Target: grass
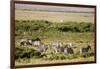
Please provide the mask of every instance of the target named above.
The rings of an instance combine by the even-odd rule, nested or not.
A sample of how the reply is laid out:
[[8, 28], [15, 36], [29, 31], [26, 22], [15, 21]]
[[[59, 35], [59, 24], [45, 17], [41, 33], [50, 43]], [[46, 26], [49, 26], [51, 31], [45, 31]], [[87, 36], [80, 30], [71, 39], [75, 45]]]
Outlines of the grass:
[[82, 44], [87, 43], [93, 43], [94, 41], [94, 33], [87, 32], [81, 33], [80, 33], [72, 32], [74, 33], [70, 32], [61, 32], [63, 33], [59, 32], [34, 32], [30, 35], [26, 34], [21, 36], [16, 36], [16, 41], [18, 42], [21, 40], [19, 39], [25, 38], [29, 39], [28, 38], [30, 39], [31, 37], [31, 39], [37, 37], [39, 37], [42, 41], [45, 45], [46, 44], [51, 43], [55, 41], [59, 41], [65, 43], [71, 42], [76, 43], [84, 43]]
[[[74, 49], [74, 53], [75, 51], [76, 55], [68, 55], [58, 54], [59, 59], [58, 57], [57, 59], [57, 53], [54, 58], [54, 55], [51, 55], [51, 57], [34, 58], [35, 57], [26, 59], [24, 58], [25, 59], [20, 59], [16, 60], [16, 65], [23, 65], [36, 64], [40, 64], [45, 63], [43, 64], [58, 63], [65, 63], [78, 62], [93, 61], [94, 61], [94, 55], [90, 56], [84, 57], [84, 55], [79, 55], [79, 51], [80, 47], [82, 47], [86, 46], [87, 43], [89, 43], [93, 46], [91, 46], [93, 50], [94, 48], [94, 40], [93, 36], [94, 38], [94, 33], [87, 32], [83, 33], [74, 33], [76, 32], [72, 33], [73, 32], [65, 33], [66, 32], [60, 33], [54, 33], [52, 32], [48, 33], [46, 32], [44, 33], [39, 36], [42, 40], [43, 43], [45, 44], [49, 44], [53, 42], [54, 41], [59, 41], [64, 43], [65, 44], [70, 42], [74, 43], [74, 44], [77, 48]], [[27, 34], [23, 36], [24, 37], [18, 38], [21, 36], [17, 36], [16, 39], [16, 46], [17, 46], [21, 47], [19, 45], [19, 42], [21, 38], [32, 38], [32, 36], [36, 36], [37, 35], [27, 36]], [[34, 48], [30, 46], [28, 46], [31, 48]], [[33, 34], [36, 33], [35, 31]], [[51, 54], [46, 54], [49, 55]], [[93, 51], [94, 53], [94, 50]]]
[[[16, 65], [25, 65], [38, 64], [46, 64], [59, 63], [67, 63], [80, 62], [85, 62], [94, 61], [94, 57], [92, 56], [93, 57], [83, 58], [77, 58], [69, 60], [70, 59], [60, 60], [43, 60], [42, 58], [38, 59], [30, 58], [32, 59], [20, 59], [15, 62]], [[26, 60], [26, 61], [25, 62], [25, 60]]]
[[39, 20], [37, 19], [41, 20], [45, 20], [55, 22], [59, 22], [57, 23], [62, 22], [70, 21], [79, 22], [90, 22], [94, 23], [94, 14], [92, 13], [77, 13], [63, 12], [55, 12], [41, 11], [31, 11], [23, 10], [25, 11], [21, 10], [16, 10], [15, 13], [15, 19], [18, 20]]

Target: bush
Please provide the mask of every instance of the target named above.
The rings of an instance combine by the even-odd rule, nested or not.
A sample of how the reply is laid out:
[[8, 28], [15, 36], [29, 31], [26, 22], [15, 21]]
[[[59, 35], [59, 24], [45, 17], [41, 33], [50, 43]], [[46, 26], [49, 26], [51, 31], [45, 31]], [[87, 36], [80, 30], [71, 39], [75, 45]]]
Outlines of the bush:
[[58, 53], [56, 54], [49, 54], [43, 59], [48, 60], [60, 60], [69, 59], [73, 59], [78, 57], [73, 54], [66, 54], [62, 53]]
[[[15, 59], [19, 61], [20, 62], [22, 61], [19, 59], [24, 59], [22, 60], [29, 58], [27, 59], [34, 58], [42, 58], [44, 60], [60, 60], [69, 59], [72, 60], [70, 59], [80, 58], [78, 57], [86, 58], [91, 56], [95, 56], [94, 55], [93, 51], [90, 51], [86, 53], [82, 54], [77, 53], [71, 54], [58, 53], [54, 54], [56, 53], [48, 53], [42, 54], [39, 52], [38, 52], [33, 48], [25, 47], [17, 46], [16, 49], [16, 54]], [[28, 59], [27, 61], [29, 61]]]
[[86, 58], [94, 55], [94, 53], [93, 52], [90, 52], [86, 53], [80, 54], [80, 57]]
[[48, 21], [42, 20], [33, 20], [29, 21], [29, 20], [24, 21], [26, 20], [22, 20], [18, 21], [20, 20], [15, 20], [15, 26], [16, 24], [15, 30], [16, 28], [16, 33], [21, 32], [18, 34], [21, 34], [23, 32], [31, 32], [35, 31], [36, 33], [36, 31], [43, 32], [52, 31], [67, 32], [94, 32], [94, 24], [92, 23], [86, 22], [88, 23], [84, 22], [80, 22], [80, 23], [75, 22], [71, 22], [57, 23], [53, 23]]
[[29, 58], [36, 57], [40, 57], [41, 55], [41, 53], [36, 51], [34, 48], [22, 47], [18, 46], [20, 47], [16, 47], [16, 54], [15, 59], [24, 58]]
[[15, 20], [16, 29], [15, 27], [16, 31], [20, 32], [24, 32], [27, 31], [25, 32], [34, 31], [45, 31], [46, 29], [51, 23], [47, 21], [41, 20], [34, 20], [30, 21], [28, 20], [24, 21], [26, 20], [22, 20], [18, 21], [20, 20]]
[[66, 22], [61, 25], [63, 26], [59, 26], [58, 29], [59, 31], [66, 32], [93, 32], [94, 30], [94, 26], [93, 28], [94, 24], [90, 23], [86, 23], [82, 22], [81, 23], [71, 22]]

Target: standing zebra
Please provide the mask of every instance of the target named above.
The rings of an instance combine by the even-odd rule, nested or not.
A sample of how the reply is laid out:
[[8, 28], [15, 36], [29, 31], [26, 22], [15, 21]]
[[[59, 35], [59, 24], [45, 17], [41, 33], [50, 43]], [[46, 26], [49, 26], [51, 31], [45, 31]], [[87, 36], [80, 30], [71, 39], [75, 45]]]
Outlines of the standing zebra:
[[41, 40], [38, 38], [34, 39], [22, 39], [20, 42], [21, 47], [23, 45], [24, 46], [28, 45], [39, 46], [41, 45]]
[[52, 48], [54, 53], [62, 52], [61, 51], [61, 49], [63, 45], [63, 43], [59, 42], [56, 42], [52, 43]]
[[90, 48], [91, 50], [91, 46], [90, 45], [86, 46], [88, 47], [80, 48], [80, 53], [83, 54], [81, 53], [85, 53], [89, 52]]

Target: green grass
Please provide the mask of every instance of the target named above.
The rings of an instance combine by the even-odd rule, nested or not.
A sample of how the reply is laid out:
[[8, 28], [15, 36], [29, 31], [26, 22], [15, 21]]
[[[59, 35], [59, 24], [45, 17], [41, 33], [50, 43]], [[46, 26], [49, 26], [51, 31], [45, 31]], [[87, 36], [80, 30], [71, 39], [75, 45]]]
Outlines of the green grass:
[[75, 33], [69, 32], [33, 32], [33, 33], [29, 35], [28, 33], [24, 34], [21, 36], [16, 36], [16, 40], [20, 41], [20, 39], [25, 38], [29, 39], [28, 38], [30, 39], [38, 37], [42, 40], [42, 42], [47, 44], [48, 43], [54, 42], [55, 41], [59, 41], [65, 43], [71, 42], [78, 43], [90, 43], [88, 42], [93, 43], [94, 41], [94, 33], [90, 32], [92, 33], [88, 32], [80, 33], [73, 32]]
[[[32, 65], [37, 64], [46, 64], [59, 63], [66, 63], [79, 62], [84, 62], [88, 61], [86, 62], [93, 61], [94, 61], [94, 54], [91, 55], [91, 53], [83, 54], [76, 53], [72, 54], [56, 53], [58, 54], [51, 53], [47, 53], [46, 56], [38, 57], [41, 55], [36, 55], [38, 54], [34, 53], [34, 49], [33, 47], [22, 47], [18, 46], [20, 47], [16, 47], [25, 51], [23, 52], [24, 51], [20, 51], [22, 53], [19, 54], [23, 54], [24, 53], [24, 54], [28, 53], [29, 54], [25, 56], [27, 56], [31, 54], [35, 54], [34, 55], [32, 58], [32, 55], [29, 59], [29, 57], [23, 57], [25, 58], [21, 57], [17, 59], [16, 60], [15, 64], [18, 65], [27, 65], [34, 64]], [[19, 57], [20, 55], [16, 53]], [[19, 50], [17, 48], [18, 52]], [[33, 52], [29, 52], [32, 51], [33, 51]]]
[[15, 64], [16, 66], [21, 65], [28, 65], [41, 64], [47, 64], [60, 63], [67, 63], [80, 62], [85, 62], [94, 61], [94, 57], [92, 56], [93, 57], [83, 58], [77, 58], [69, 60], [70, 59], [60, 60], [46, 60], [48, 61], [41, 59], [43, 58], [37, 59], [32, 58], [30, 59], [20, 59], [15, 62]]
[[[43, 43], [45, 44], [49, 44], [53, 42], [54, 41], [59, 41], [64, 43], [65, 44], [69, 43], [70, 42], [74, 43], [74, 44], [77, 48], [74, 49], [75, 54], [73, 55], [68, 55], [58, 54], [58, 55], [56, 54], [54, 58], [54, 55], [50, 55], [49, 51], [47, 55], [48, 56], [50, 57], [33, 58], [35, 57], [27, 58], [21, 58], [17, 60], [16, 61], [16, 65], [21, 65], [36, 64], [40, 64], [44, 63], [45, 64], [50, 63], [48, 64], [53, 63], [65, 63], [78, 62], [93, 61], [94, 61], [94, 55], [87, 55], [85, 58], [83, 53], [83, 55], [78, 54], [80, 53], [79, 52], [80, 47], [85, 47], [87, 43], [89, 43], [93, 46], [91, 46], [93, 51], [91, 52], [94, 52], [94, 40], [93, 36], [94, 38], [94, 33], [87, 32], [83, 33], [74, 33], [76, 32], [72, 33], [71, 32], [69, 33], [64, 33], [66, 32], [60, 33], [61, 32], [57, 33], [51, 32], [50, 33], [46, 32], [45, 33], [41, 33], [41, 36], [38, 32], [36, 33], [40, 35], [38, 36], [37, 34], [37, 37], [41, 38]], [[20, 36], [16, 36], [16, 46], [19, 46], [20, 49], [19, 42], [21, 38], [32, 38], [33, 35], [34, 38], [36, 32], [35, 31], [32, 36], [29, 36], [27, 34], [21, 37]], [[33, 47], [29, 46], [29, 47], [33, 49]], [[22, 50], [24, 48], [23, 46]]]

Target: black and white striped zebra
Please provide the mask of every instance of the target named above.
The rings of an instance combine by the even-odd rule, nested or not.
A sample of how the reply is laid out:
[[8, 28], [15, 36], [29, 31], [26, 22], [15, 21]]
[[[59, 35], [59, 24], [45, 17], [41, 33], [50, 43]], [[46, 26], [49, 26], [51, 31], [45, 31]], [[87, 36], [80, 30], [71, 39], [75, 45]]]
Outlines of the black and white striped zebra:
[[84, 53], [88, 53], [91, 48], [91, 46], [89, 45], [86, 47], [84, 47], [80, 48], [80, 54]]

